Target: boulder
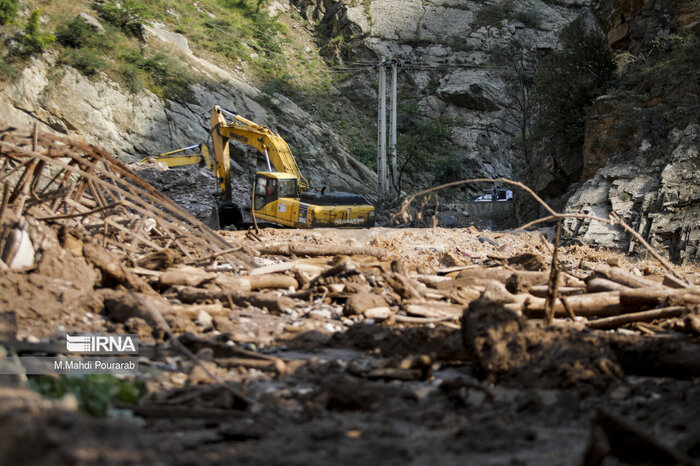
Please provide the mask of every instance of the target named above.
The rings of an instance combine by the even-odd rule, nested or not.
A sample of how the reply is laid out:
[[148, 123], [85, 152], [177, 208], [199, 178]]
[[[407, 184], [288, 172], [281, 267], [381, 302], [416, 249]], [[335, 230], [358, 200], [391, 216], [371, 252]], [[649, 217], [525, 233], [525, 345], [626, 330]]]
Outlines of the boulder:
[[95, 32], [99, 34], [104, 34], [104, 28], [98, 19], [84, 12], [80, 12], [76, 18], [83, 22]]

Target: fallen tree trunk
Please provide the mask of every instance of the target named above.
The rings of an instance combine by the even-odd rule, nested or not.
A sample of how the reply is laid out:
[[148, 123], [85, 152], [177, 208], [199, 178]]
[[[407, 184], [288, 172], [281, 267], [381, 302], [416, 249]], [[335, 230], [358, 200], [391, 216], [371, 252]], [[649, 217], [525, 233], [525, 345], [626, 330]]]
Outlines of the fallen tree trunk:
[[159, 283], [162, 288], [177, 286], [199, 287], [207, 283], [213, 283], [227, 291], [234, 292], [241, 291], [243, 292], [264, 289], [287, 289], [291, 287], [298, 288], [298, 283], [296, 279], [287, 275], [276, 273], [272, 273], [261, 275], [235, 276], [228, 274], [221, 274], [201, 272], [200, 270], [191, 267], [187, 268], [168, 270], [159, 276]]
[[685, 308], [681, 306], [675, 306], [666, 308], [626, 314], [599, 319], [588, 322], [587, 326], [591, 328], [604, 329], [616, 328], [630, 323], [641, 322], [649, 322], [654, 320], [678, 317], [682, 315]]
[[604, 277], [610, 280], [631, 288], [663, 287], [661, 283], [652, 281], [635, 275], [619, 267], [613, 267], [606, 265], [600, 265], [594, 269], [595, 275]]
[[269, 244], [257, 243], [250, 246], [261, 254], [274, 255], [281, 255], [288, 256], [292, 255], [301, 256], [326, 256], [345, 255], [349, 256], [356, 255], [367, 255], [376, 257], [382, 259], [386, 255], [385, 251], [378, 248], [333, 244], [325, 245], [297, 244], [293, 243], [276, 243]]
[[[610, 316], [619, 314], [621, 312], [620, 301], [620, 292], [614, 291], [609, 292], [595, 293], [565, 297], [568, 307], [576, 316], [591, 317]], [[545, 303], [545, 298], [530, 297], [524, 302], [522, 311], [524, 315], [530, 318], [540, 318], [544, 317]], [[554, 305], [555, 316], [560, 317], [565, 317], [569, 315], [565, 307], [562, 303], [561, 299], [557, 299]]]
[[618, 291], [627, 290], [631, 288], [614, 281], [605, 278], [593, 276], [586, 280], [586, 288], [587, 292], [592, 293], [610, 291]]
[[700, 294], [684, 289], [674, 289], [666, 287], [658, 287], [654, 288], [624, 290], [620, 292], [620, 303], [624, 309], [638, 309], [644, 307], [655, 307], [659, 305], [665, 305], [700, 304]]

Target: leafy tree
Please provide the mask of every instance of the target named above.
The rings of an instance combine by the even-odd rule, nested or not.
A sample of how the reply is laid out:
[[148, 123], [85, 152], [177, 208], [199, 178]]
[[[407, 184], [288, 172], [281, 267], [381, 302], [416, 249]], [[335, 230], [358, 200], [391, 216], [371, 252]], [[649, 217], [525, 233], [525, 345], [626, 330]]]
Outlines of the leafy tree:
[[32, 11], [24, 30], [24, 34], [20, 40], [20, 46], [18, 51], [20, 55], [30, 55], [40, 53], [57, 39], [51, 34], [44, 34], [41, 30], [41, 25], [40, 20], [42, 12], [38, 8], [37, 10]]
[[3, 25], [13, 20], [14, 17], [18, 9], [19, 4], [19, 0], [0, 0], [0, 25]]
[[583, 142], [585, 122], [592, 105], [593, 99], [602, 94], [611, 83], [615, 68], [606, 39], [587, 29], [581, 20], [577, 20], [563, 30], [560, 36], [561, 48], [550, 53], [543, 61], [539, 71], [535, 76], [536, 96], [540, 109], [540, 116], [537, 126], [538, 131], [544, 136], [559, 138], [569, 147], [579, 147]]
[[400, 193], [406, 178], [410, 178], [409, 185], [414, 186], [419, 185], [424, 181], [441, 183], [459, 179], [463, 173], [458, 155], [454, 152], [450, 139], [454, 122], [444, 117], [430, 119], [420, 115], [419, 109], [415, 103], [401, 103], [398, 113], [399, 117], [398, 126], [397, 149], [398, 162], [397, 173], [398, 180], [394, 180], [395, 187]]
[[89, 26], [83, 21], [75, 17], [73, 20], [60, 24], [56, 31], [56, 37], [58, 42], [63, 45], [75, 48], [79, 48], [85, 45], [91, 36], [92, 32]]
[[537, 104], [534, 95], [534, 74], [539, 65], [538, 57], [532, 44], [525, 44], [515, 39], [505, 46], [494, 49], [493, 54], [495, 63], [501, 67], [501, 76], [505, 84], [504, 92], [492, 96], [503, 110], [501, 118], [503, 123], [502, 128], [512, 139], [520, 156], [527, 166], [532, 163], [532, 132], [537, 114]]

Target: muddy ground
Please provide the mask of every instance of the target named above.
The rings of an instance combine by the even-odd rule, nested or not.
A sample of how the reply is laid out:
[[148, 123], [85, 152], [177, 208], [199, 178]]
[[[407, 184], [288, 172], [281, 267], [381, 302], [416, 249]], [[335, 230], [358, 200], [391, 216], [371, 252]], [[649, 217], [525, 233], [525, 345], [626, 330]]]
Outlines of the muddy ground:
[[[239, 232], [220, 232], [225, 239], [250, 254], [258, 267], [278, 268], [285, 277], [297, 279], [297, 288], [276, 288], [241, 305], [241, 294], [225, 300], [210, 283], [229, 273], [222, 262], [188, 270], [168, 283], [163, 274], [185, 261], [175, 256], [146, 264], [115, 257], [132, 278], [110, 274], [93, 259], [89, 238], [70, 239], [44, 226], [35, 229], [45, 236], [41, 263], [25, 271], [0, 270], [0, 313], [4, 314], [3, 339], [36, 346], [62, 343], [65, 332], [126, 332], [140, 334], [140, 376], [148, 389], [127, 418], [96, 419], [76, 410], [70, 399], [51, 401], [27, 389], [23, 379], [6, 377], [0, 391], [0, 464], [214, 464], [295, 465], [356, 464], [449, 465], [694, 464], [700, 460], [700, 381], [697, 364], [662, 361], [698, 354], [698, 337], [681, 318], [608, 330], [589, 329], [581, 319], [556, 318], [551, 327], [507, 308], [483, 290], [480, 298], [452, 301], [458, 313], [446, 318], [406, 316], [399, 285], [388, 286], [386, 277], [453, 277], [462, 270], [548, 270], [553, 232], [500, 233], [476, 229], [262, 230], [256, 235]], [[584, 279], [595, 266], [610, 264], [652, 281], [661, 281], [666, 271], [654, 261], [570, 245], [560, 250], [561, 264], [573, 278]], [[343, 257], [260, 252], [277, 244], [356, 251]], [[213, 293], [210, 298], [188, 303], [181, 285], [187, 281], [192, 288]], [[624, 350], [641, 342], [652, 350], [645, 365]], [[691, 284], [700, 284], [700, 270], [690, 265], [679, 270]], [[352, 296], [370, 291], [385, 301], [364, 305]], [[299, 294], [305, 272], [324, 271], [310, 279], [309, 294]], [[441, 288], [431, 288], [424, 296], [437, 294]], [[182, 347], [197, 355], [193, 361]], [[137, 292], [137, 304], [127, 302]]]

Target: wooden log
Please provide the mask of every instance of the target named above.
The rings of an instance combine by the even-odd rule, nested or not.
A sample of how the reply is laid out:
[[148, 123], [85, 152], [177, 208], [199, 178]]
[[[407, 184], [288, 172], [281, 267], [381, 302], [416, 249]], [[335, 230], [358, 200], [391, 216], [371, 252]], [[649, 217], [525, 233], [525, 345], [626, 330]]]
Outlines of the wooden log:
[[661, 283], [652, 281], [635, 275], [619, 267], [612, 267], [608, 265], [599, 265], [594, 270], [595, 274], [603, 277], [628, 287], [633, 288], [662, 287]]
[[197, 319], [200, 311], [204, 311], [213, 317], [218, 316], [222, 316], [227, 317], [231, 311], [230, 309], [226, 308], [220, 303], [216, 303], [214, 304], [195, 304], [193, 305], [173, 304], [162, 313], [165, 317], [169, 314], [176, 314], [184, 316], [193, 320]]
[[[576, 316], [591, 317], [610, 316], [619, 314], [621, 312], [620, 299], [620, 292], [612, 291], [613, 292], [593, 293], [580, 295], [570, 296], [566, 298], [567, 304], [569, 308]], [[545, 299], [541, 298], [531, 297], [524, 302], [522, 311], [528, 318], [542, 318], [544, 314]], [[555, 316], [560, 317], [565, 317], [569, 315], [565, 307], [559, 298], [554, 305]]]
[[596, 276], [590, 276], [586, 281], [586, 288], [587, 292], [592, 293], [610, 291], [618, 291], [627, 290], [631, 288], [614, 281], [604, 278]]
[[217, 277], [217, 273], [208, 273], [194, 267], [181, 267], [168, 269], [161, 274], [158, 279], [159, 284], [164, 288], [179, 285], [194, 286], [196, 287], [212, 281]]
[[662, 337], [652, 338], [632, 337], [625, 335], [611, 334], [607, 336], [608, 343], [615, 353], [617, 359], [627, 374], [662, 377], [687, 378], [700, 376], [700, 345], [684, 341], [677, 337]]
[[498, 267], [493, 268], [471, 268], [460, 271], [455, 277], [456, 280], [463, 279], [465, 282], [471, 279], [483, 280], [484, 279], [500, 281], [505, 284], [508, 279], [514, 274], [520, 275], [523, 277], [527, 277], [539, 284], [546, 283], [549, 275], [547, 272], [516, 272], [510, 269], [505, 269]]
[[251, 276], [256, 275], [263, 275], [271, 273], [278, 273], [290, 270], [296, 266], [295, 261], [289, 261], [287, 262], [282, 262], [261, 267], [252, 270], [250, 273]]
[[591, 328], [602, 329], [606, 329], [617, 328], [630, 323], [643, 322], [650, 322], [655, 320], [679, 317], [683, 314], [685, 308], [682, 306], [674, 306], [672, 307], [625, 314], [588, 321], [587, 326]]
[[265, 275], [261, 275], [242, 277], [243, 278], [247, 278], [250, 282], [251, 290], [272, 289], [287, 289], [291, 288], [298, 289], [298, 283], [296, 279], [288, 275], [280, 274], [267, 274]]
[[121, 261], [121, 257], [93, 243], [86, 243], [83, 248], [83, 253], [86, 259], [96, 266], [105, 275], [110, 279], [129, 289], [152, 295], [156, 294], [144, 279], [131, 272]]
[[407, 314], [431, 319], [438, 318], [440, 319], [445, 318], [459, 319], [464, 311], [465, 307], [461, 305], [456, 305], [448, 303], [425, 301], [411, 301], [406, 303], [403, 307]]
[[679, 279], [668, 273], [664, 277], [662, 284], [667, 287], [679, 289], [684, 288], [689, 288], [691, 285], [684, 281]]
[[643, 307], [654, 307], [664, 303], [671, 305], [694, 304], [700, 304], [700, 295], [684, 289], [674, 289], [666, 287], [654, 287], [656, 288], [635, 289], [625, 290], [620, 292], [620, 303], [624, 309], [639, 309]]
[[[569, 296], [582, 294], [586, 291], [584, 288], [576, 287], [558, 287], [557, 294], [561, 296]], [[529, 293], [537, 297], [546, 297], [548, 287], [545, 285], [537, 285], [529, 288]]]
[[367, 255], [376, 257], [381, 259], [387, 254], [383, 249], [368, 247], [361, 247], [338, 244], [317, 245], [309, 244], [285, 243], [255, 243], [250, 246], [262, 254], [292, 256], [290, 255], [303, 256], [326, 256], [345, 255], [349, 256], [356, 255]]
[[452, 278], [438, 275], [430, 275], [418, 274], [416, 275], [412, 275], [412, 279], [413, 278], [419, 282], [424, 284], [429, 287], [434, 289], [438, 289], [439, 284], [446, 282], [452, 282]]
[[[505, 282], [506, 288], [512, 293], [517, 294], [529, 292], [531, 288], [539, 286], [547, 286], [549, 282], [550, 272], [536, 272], [518, 271], [512, 273]], [[578, 279], [568, 274], [560, 274], [559, 282], [559, 286], [570, 287], [583, 287], [583, 283]]]

